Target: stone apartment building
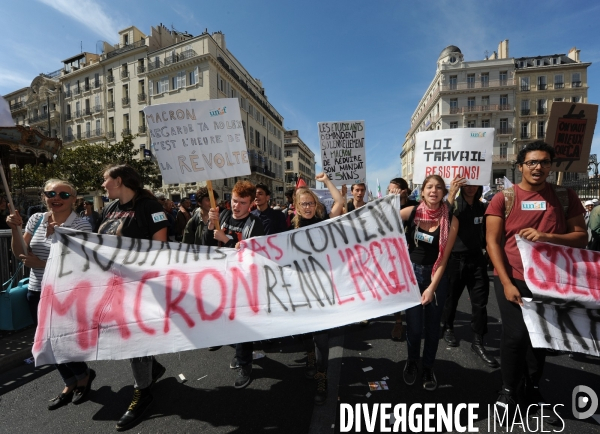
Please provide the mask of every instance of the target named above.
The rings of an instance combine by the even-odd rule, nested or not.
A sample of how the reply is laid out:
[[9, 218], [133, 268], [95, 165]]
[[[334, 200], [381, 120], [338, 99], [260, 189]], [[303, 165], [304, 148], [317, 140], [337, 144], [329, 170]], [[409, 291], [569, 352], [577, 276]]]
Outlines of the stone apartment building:
[[305, 181], [308, 186], [312, 188], [316, 188], [315, 171], [315, 155], [303, 141], [299, 136], [298, 130], [290, 130], [284, 132], [284, 147], [285, 169], [285, 190], [295, 188], [297, 180], [301, 178]]
[[[568, 56], [560, 55], [516, 59], [509, 57], [509, 40], [503, 40], [498, 47], [498, 51], [480, 61], [465, 61], [460, 48], [451, 45], [445, 48], [439, 56], [435, 75], [412, 115], [410, 128], [406, 135], [401, 154], [402, 171], [403, 177], [412, 184], [415, 139], [418, 132], [436, 129], [493, 127], [496, 131], [492, 159], [492, 174], [489, 185], [494, 186], [496, 179], [505, 177], [514, 182], [520, 182], [520, 173], [516, 168], [515, 162], [518, 151], [528, 141], [544, 137], [550, 107], [548, 98], [580, 98], [581, 102], [587, 101], [587, 67], [591, 64], [579, 62], [579, 51], [573, 48]], [[571, 73], [581, 83], [575, 92], [570, 85], [567, 93], [560, 87], [548, 89], [546, 80], [560, 80], [560, 76], [573, 80]], [[529, 107], [532, 91], [530, 81], [547, 76], [539, 80], [545, 84], [534, 102], [541, 109], [533, 114], [519, 108]], [[540, 72], [536, 72], [536, 68], [547, 68]], [[534, 125], [536, 134], [530, 134]], [[521, 86], [521, 80], [528, 85]]]
[[[241, 109], [252, 174], [246, 178], [255, 183], [262, 182], [271, 188], [274, 200], [283, 201], [283, 118], [269, 102], [261, 81], [253, 77], [226, 47], [225, 34], [204, 32], [197, 36], [171, 30], [162, 25], [152, 28], [149, 36], [133, 26], [120, 30], [118, 44], [112, 45], [105, 42], [101, 44], [101, 54], [81, 53], [64, 60], [61, 70], [35, 77], [30, 86], [5, 95], [16, 123], [38, 128], [48, 135], [61, 138], [65, 146], [80, 144], [79, 140], [114, 143], [129, 134], [134, 135], [134, 142], [140, 149], [140, 158], [149, 157], [150, 140], [142, 110], [147, 105], [224, 98], [238, 98]], [[176, 200], [196, 191], [197, 183], [163, 186], [162, 191]], [[229, 199], [232, 185], [239, 179], [213, 180], [213, 187], [222, 199]]]

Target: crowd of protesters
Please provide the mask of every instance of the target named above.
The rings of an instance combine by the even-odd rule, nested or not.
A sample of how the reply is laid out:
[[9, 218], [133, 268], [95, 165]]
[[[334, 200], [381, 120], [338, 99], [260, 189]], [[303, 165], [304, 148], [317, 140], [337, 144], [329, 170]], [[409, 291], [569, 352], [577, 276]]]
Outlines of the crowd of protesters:
[[[428, 176], [420, 187], [421, 200], [411, 199], [407, 182], [401, 178], [391, 179], [387, 192], [400, 195], [401, 211], [410, 258], [421, 295], [421, 303], [405, 311], [406, 327], [404, 331], [401, 311], [396, 313], [391, 339], [402, 340], [406, 331], [407, 358], [400, 373], [406, 385], [412, 386], [419, 380], [426, 391], [435, 391], [438, 385], [434, 367], [440, 336], [450, 346], [458, 346], [454, 326], [458, 302], [466, 286], [470, 297], [472, 340], [471, 349], [489, 368], [501, 367], [503, 384], [496, 405], [510, 410], [523, 403], [546, 403], [539, 389], [546, 350], [533, 348], [520, 309], [522, 297], [532, 297], [523, 277], [523, 264], [516, 245], [515, 234], [530, 241], [600, 250], [600, 208], [592, 200], [582, 204], [572, 190], [546, 183], [554, 155], [554, 149], [540, 141], [524, 146], [518, 155], [517, 166], [522, 175], [521, 182], [497, 195], [487, 204], [482, 199], [482, 187], [468, 185], [463, 178], [454, 178], [448, 191], [443, 179], [436, 175]], [[111, 202], [98, 214], [91, 203], [83, 200], [75, 213], [76, 190], [67, 181], [49, 180], [43, 189], [44, 207], [27, 221], [25, 231], [26, 252], [15, 240], [24, 223], [18, 211], [6, 217], [6, 201], [0, 197], [0, 219], [13, 231], [13, 251], [32, 271], [28, 298], [35, 318], [52, 233], [58, 224], [81, 230], [135, 238], [234, 248], [244, 239], [303, 228], [360, 208], [365, 205], [366, 185], [357, 183], [351, 186], [352, 199], [347, 201], [346, 190], [339, 191], [325, 174], [315, 177], [327, 187], [334, 203], [328, 211], [311, 189], [303, 187], [285, 192], [286, 204], [272, 203], [268, 185], [241, 181], [234, 185], [230, 201], [223, 201], [213, 208], [207, 187], [200, 187], [195, 195], [196, 209], [186, 197], [177, 206], [166, 196], [155, 196], [143, 188], [140, 176], [128, 165], [115, 165], [105, 169], [103, 187]], [[139, 422], [152, 400], [151, 387], [167, 370], [152, 356], [130, 359], [134, 388], [131, 404], [117, 424], [117, 430], [127, 429]], [[322, 405], [328, 398], [327, 376], [330, 333], [323, 330], [301, 336], [307, 351], [305, 377], [315, 380], [315, 405]], [[47, 408], [53, 410], [68, 404], [84, 402], [96, 374], [82, 361], [56, 365], [66, 386]], [[484, 347], [484, 337], [487, 332], [487, 306], [490, 286], [487, 269], [490, 263], [494, 268], [493, 287], [498, 302], [503, 327], [500, 364]], [[233, 387], [240, 389], [248, 386], [252, 379], [253, 342], [237, 342], [230, 367], [238, 372]], [[545, 207], [530, 212], [519, 205], [527, 201], [544, 201]]]

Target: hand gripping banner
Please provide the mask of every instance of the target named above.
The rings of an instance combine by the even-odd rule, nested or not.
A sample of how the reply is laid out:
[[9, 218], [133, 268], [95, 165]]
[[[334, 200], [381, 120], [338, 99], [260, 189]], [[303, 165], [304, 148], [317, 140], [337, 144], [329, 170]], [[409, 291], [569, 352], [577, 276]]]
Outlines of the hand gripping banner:
[[57, 227], [42, 286], [38, 327], [33, 348], [36, 364], [128, 358], [189, 350], [232, 343], [254, 341], [327, 329], [404, 310], [420, 303], [420, 294], [409, 258], [402, 224], [399, 218], [399, 196], [390, 196], [377, 200], [351, 213], [305, 228], [276, 235], [255, 238], [242, 242], [240, 250], [143, 240], [81, 232]]

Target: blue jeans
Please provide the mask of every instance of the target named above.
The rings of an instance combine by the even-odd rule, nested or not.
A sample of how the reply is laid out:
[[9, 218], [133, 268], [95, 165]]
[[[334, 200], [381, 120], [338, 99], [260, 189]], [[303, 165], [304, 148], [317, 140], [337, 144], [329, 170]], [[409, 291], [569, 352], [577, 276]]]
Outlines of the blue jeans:
[[[418, 361], [420, 357], [421, 337], [425, 326], [424, 334], [423, 367], [431, 368], [434, 364], [438, 346], [440, 334], [440, 322], [448, 290], [448, 281], [447, 272], [445, 272], [436, 290], [434, 300], [425, 306], [419, 305], [410, 308], [405, 311], [407, 327], [406, 327], [408, 359], [412, 361]], [[431, 277], [432, 265], [419, 265], [412, 263], [421, 294], [427, 289], [431, 282]]]

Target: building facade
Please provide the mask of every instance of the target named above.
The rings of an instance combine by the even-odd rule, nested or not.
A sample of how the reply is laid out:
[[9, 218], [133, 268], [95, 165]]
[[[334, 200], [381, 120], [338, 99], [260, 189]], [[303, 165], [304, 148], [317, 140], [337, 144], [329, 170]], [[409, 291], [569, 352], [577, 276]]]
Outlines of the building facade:
[[299, 136], [298, 130], [285, 131], [284, 138], [285, 179], [285, 189], [287, 190], [295, 188], [297, 180], [301, 177], [306, 183], [308, 187], [316, 188], [315, 171], [315, 155], [303, 141]]
[[[578, 100], [587, 103], [587, 64], [579, 62], [579, 51], [574, 48], [568, 56], [561, 55], [514, 59], [509, 56], [508, 39], [498, 45], [498, 51], [481, 61], [465, 61], [463, 54], [458, 47], [452, 45], [445, 48], [438, 57], [436, 74], [412, 116], [410, 129], [406, 135], [401, 154], [402, 172], [404, 178], [412, 185], [415, 140], [418, 132], [436, 129], [492, 127], [496, 129], [492, 159], [492, 174], [489, 185], [494, 186], [497, 180], [505, 176], [513, 182], [520, 182], [520, 173], [516, 167], [516, 154], [530, 140], [544, 139], [550, 105], [548, 100]], [[532, 92], [531, 79], [538, 83], [538, 77], [541, 86], [535, 100], [531, 99]], [[565, 76], [580, 87], [564, 89]], [[548, 89], [549, 80], [559, 84]], [[528, 110], [533, 104], [541, 110]], [[534, 90], [538, 92], [537, 85]]]
[[[580, 62], [580, 51], [573, 47], [567, 55], [560, 54], [532, 57], [523, 57], [515, 59], [515, 74], [517, 86], [516, 95], [517, 112], [516, 112], [518, 131], [515, 138], [518, 150], [531, 141], [546, 139], [546, 133], [550, 110], [553, 102], [560, 101], [584, 103], [588, 102], [587, 68], [592, 64]], [[576, 179], [579, 174], [575, 173], [565, 173], [565, 180]]]
[[[119, 31], [119, 44], [102, 43], [102, 54], [81, 53], [64, 60], [62, 69], [49, 74], [42, 74], [34, 79], [30, 87], [21, 89], [5, 96], [16, 124], [26, 124], [39, 129], [48, 135], [61, 138], [65, 146], [81, 145], [80, 141], [116, 143], [125, 135], [132, 135], [134, 144], [139, 147], [140, 158], [148, 157], [150, 139], [142, 109], [147, 105], [224, 98], [237, 98], [240, 105], [252, 174], [246, 178], [255, 183], [261, 182], [271, 187], [273, 200], [284, 201], [283, 160], [283, 118], [269, 102], [262, 83], [248, 72], [226, 47], [224, 34], [220, 32], [196, 36], [168, 29], [162, 25], [152, 28], [149, 36], [133, 26]], [[164, 185], [161, 192], [177, 200], [194, 192], [200, 183]], [[222, 199], [230, 199], [232, 185], [239, 179], [213, 180], [213, 187]]]

